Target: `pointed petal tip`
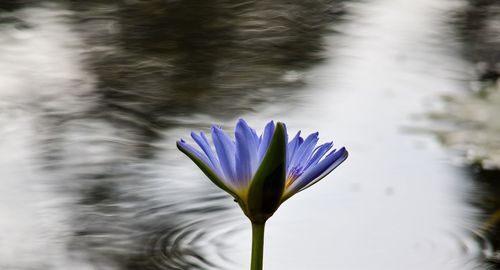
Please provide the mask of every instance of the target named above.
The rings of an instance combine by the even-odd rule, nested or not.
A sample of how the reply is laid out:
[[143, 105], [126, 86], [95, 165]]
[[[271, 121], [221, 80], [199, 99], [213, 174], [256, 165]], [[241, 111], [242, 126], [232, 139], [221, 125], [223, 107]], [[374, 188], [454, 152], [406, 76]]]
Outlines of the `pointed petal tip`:
[[219, 135], [223, 133], [226, 134], [224, 130], [223, 130], [221, 126], [214, 126], [216, 125], [212, 126], [211, 131], [213, 137], [215, 133], [216, 134]]
[[222, 126], [221, 125], [213, 124], [211, 127], [211, 131], [216, 130], [221, 130], [222, 128]]
[[183, 139], [179, 139], [181, 140], [176, 141], [176, 144], [177, 148], [183, 152], [186, 151], [188, 151], [186, 145], [187, 147], [187, 142]]
[[294, 137], [295, 139], [295, 137], [299, 139], [302, 139], [301, 134], [302, 131], [300, 130], [298, 131], [297, 132]]
[[345, 147], [341, 147], [341, 148], [337, 150], [337, 149], [331, 151], [326, 157], [335, 155], [336, 156], [335, 160], [339, 161], [339, 165], [342, 163], [348, 158], [349, 154], [346, 148]]
[[[287, 137], [287, 129], [285, 124], [281, 122], [277, 122], [275, 127], [274, 132], [275, 134], [278, 130], [282, 130], [283, 131], [279, 131], [282, 132], [284, 135], [286, 139]], [[285, 140], [285, 144], [287, 143]]]
[[239, 128], [250, 129], [249, 125], [248, 124], [243, 118], [239, 118], [235, 127], [235, 130]]
[[333, 141], [329, 141], [331, 142], [327, 142], [322, 145], [325, 145], [333, 146]]
[[342, 151], [346, 152], [342, 155], [346, 155], [345, 156], [346, 159], [349, 155], [349, 154], [348, 150], [344, 147], [343, 147], [338, 151]]
[[189, 151], [188, 148], [189, 148], [189, 144], [183, 139], [181, 138], [180, 140], [176, 141], [176, 145], [178, 149], [183, 150]]
[[200, 138], [200, 135], [197, 133], [193, 131], [191, 131], [190, 136], [191, 134], [191, 138], [196, 141], [197, 141], [198, 138]]
[[275, 125], [274, 120], [270, 120], [264, 127], [264, 129], [265, 129], [270, 126], [274, 126], [275, 128]]

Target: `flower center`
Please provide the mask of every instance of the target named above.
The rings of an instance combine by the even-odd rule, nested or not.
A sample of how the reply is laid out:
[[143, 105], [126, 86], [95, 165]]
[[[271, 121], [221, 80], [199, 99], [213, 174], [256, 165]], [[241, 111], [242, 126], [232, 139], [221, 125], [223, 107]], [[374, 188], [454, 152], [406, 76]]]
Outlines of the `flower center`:
[[297, 167], [293, 167], [289, 170], [286, 182], [285, 188], [288, 188], [303, 172], [303, 167], [301, 166], [295, 166]]

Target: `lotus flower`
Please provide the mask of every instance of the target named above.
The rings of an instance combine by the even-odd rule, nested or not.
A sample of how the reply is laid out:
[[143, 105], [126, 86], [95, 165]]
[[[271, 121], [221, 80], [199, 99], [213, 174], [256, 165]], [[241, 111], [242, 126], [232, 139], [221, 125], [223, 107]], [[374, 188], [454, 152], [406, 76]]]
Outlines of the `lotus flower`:
[[347, 158], [348, 153], [344, 147], [332, 150], [333, 144], [330, 142], [317, 146], [318, 140], [318, 132], [311, 134], [304, 139], [300, 135], [300, 130], [289, 142], [285, 124], [279, 123], [275, 124], [272, 120], [265, 127], [263, 133], [260, 137], [242, 118], [238, 120], [235, 130], [235, 140], [231, 139], [220, 127], [213, 126], [211, 132], [215, 152], [204, 132], [196, 133], [192, 132], [191, 136], [198, 145], [201, 151], [190, 145], [182, 139], [176, 143], [178, 148], [196, 163], [205, 174], [218, 186], [233, 196], [247, 216], [254, 222], [264, 222], [275, 212], [279, 205], [295, 194], [307, 188], [316, 183], [327, 175]]
[[209, 178], [213, 183], [233, 196], [245, 214], [252, 221], [252, 247], [251, 270], [262, 270], [263, 262], [264, 230], [266, 221], [278, 208], [281, 204], [292, 196], [316, 183], [327, 175], [347, 158], [348, 154], [345, 148], [331, 150], [333, 145], [331, 142], [316, 146], [318, 141], [318, 132], [311, 134], [304, 139], [300, 135], [300, 131], [289, 142], [285, 124], [279, 122], [275, 125], [271, 120], [265, 127], [261, 137], [241, 118], [236, 125], [234, 142], [220, 127], [212, 126], [212, 139], [215, 149], [215, 153], [207, 137], [203, 132], [197, 133], [192, 132], [191, 136], [198, 145], [201, 151], [190, 145], [183, 140], [177, 141], [177, 147], [191, 159]]

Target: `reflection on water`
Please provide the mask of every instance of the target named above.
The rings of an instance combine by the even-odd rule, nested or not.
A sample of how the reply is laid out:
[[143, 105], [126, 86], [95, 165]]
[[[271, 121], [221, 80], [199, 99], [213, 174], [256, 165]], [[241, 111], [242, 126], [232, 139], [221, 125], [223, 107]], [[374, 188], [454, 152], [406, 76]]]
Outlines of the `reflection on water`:
[[481, 77], [495, 70], [495, 66], [500, 58], [500, 53], [497, 48], [500, 44], [500, 2], [493, 0], [467, 0], [464, 8], [460, 10], [456, 13], [456, 20], [459, 36], [468, 44], [464, 49], [465, 55], [471, 60], [477, 62], [483, 62], [487, 64], [488, 72], [479, 76]]
[[327, 30], [327, 24], [337, 17], [340, 12], [339, 5], [335, 1], [325, 0], [290, 4], [285, 1], [249, 1], [243, 3], [225, 0], [212, 0], [200, 2], [180, 1], [162, 1], [134, 2], [117, 5], [97, 3], [92, 5], [75, 2], [72, 7], [77, 10], [76, 21], [91, 47], [90, 68], [96, 71], [103, 106], [113, 109], [107, 114], [128, 114], [142, 118], [139, 123], [149, 122], [165, 124], [163, 118], [195, 112], [223, 116], [235, 116], [258, 103], [286, 94], [302, 83], [301, 72], [321, 59], [322, 37]]
[[485, 170], [475, 166], [471, 171], [471, 174], [477, 182], [479, 188], [477, 196], [479, 199], [471, 200], [471, 203], [483, 209], [484, 214], [481, 218], [483, 222], [478, 232], [482, 237], [491, 239], [492, 243], [497, 249], [497, 252], [493, 251], [488, 255], [488, 259], [498, 267], [500, 263], [500, 252], [498, 252], [498, 248], [500, 245], [500, 202], [498, 196], [500, 193], [500, 186], [498, 181], [500, 173], [498, 170]]
[[[447, 125], [443, 127], [435, 128], [434, 131], [444, 145], [460, 151], [460, 155], [464, 157], [464, 163], [471, 167], [471, 178], [477, 183], [478, 191], [470, 201], [475, 206], [483, 209], [480, 218], [482, 224], [476, 232], [482, 237], [492, 240], [495, 250], [500, 248], [500, 206], [498, 182], [500, 178], [500, 143], [498, 134], [500, 125], [497, 117], [500, 112], [500, 55], [498, 49], [500, 45], [500, 5], [499, 1], [483, 0], [469, 0], [463, 9], [456, 13], [455, 24], [458, 29], [459, 36], [465, 43], [463, 50], [465, 57], [475, 65], [473, 78], [467, 92], [448, 94], [445, 99], [445, 108], [431, 113], [432, 118]], [[493, 263], [499, 264], [500, 259], [498, 251], [487, 255]]]
[[[2, 200], [2, 231], [8, 236], [13, 229], [17, 233], [3, 239], [0, 266], [4, 269], [39, 267], [46, 269], [103, 269], [200, 269], [217, 268], [231, 260], [224, 256], [225, 242], [241, 226], [230, 222], [234, 218], [227, 209], [232, 205], [218, 192], [203, 185], [185, 186], [183, 174], [178, 169], [176, 149], [161, 142], [163, 137], [176, 137], [163, 130], [179, 125], [198, 126], [183, 120], [185, 115], [204, 114], [231, 117], [255, 108], [256, 104], [284, 97], [302, 84], [302, 72], [321, 59], [322, 38], [327, 26], [341, 10], [339, 4], [329, 1], [289, 4], [274, 1], [238, 3], [229, 1], [212, 1], [200, 3], [155, 1], [117, 4], [106, 1], [64, 2], [2, 5], [1, 21], [2, 109], [2, 178], [9, 178], [2, 192], [13, 195]], [[32, 259], [20, 259], [12, 255], [20, 253]], [[18, 217], [18, 212], [26, 213], [26, 218]], [[38, 226], [38, 218], [48, 225]], [[13, 157], [8, 152], [19, 152]]]
[[[319, 129], [325, 138], [334, 137], [352, 150], [351, 164], [313, 191], [287, 203], [270, 224], [266, 264], [272, 269], [485, 269], [496, 256], [491, 240], [498, 235], [494, 218], [484, 234], [484, 216], [494, 216], [497, 192], [485, 193], [486, 188], [470, 179], [483, 179], [486, 172], [470, 175], [444, 161], [452, 158], [429, 137], [401, 132], [401, 128], [413, 125], [413, 116], [427, 111], [426, 102], [439, 98], [442, 89], [462, 91], [470, 64], [462, 58], [459, 47], [471, 48], [471, 42], [457, 43], [447, 18], [466, 9], [464, 18], [475, 21], [472, 9], [446, 1], [429, 0], [412, 3], [402, 0], [367, 2], [332, 0], [302, 1], [273, 0], [240, 2], [227, 0], [191, 1], [9, 1], [0, 3], [0, 175], [0, 269], [245, 269], [248, 256], [248, 225], [233, 202], [204, 179], [175, 149], [174, 141], [191, 130], [206, 129], [211, 122], [228, 126], [241, 114], [257, 126], [272, 118], [284, 120], [293, 128]], [[472, 23], [466, 30], [482, 28]]]

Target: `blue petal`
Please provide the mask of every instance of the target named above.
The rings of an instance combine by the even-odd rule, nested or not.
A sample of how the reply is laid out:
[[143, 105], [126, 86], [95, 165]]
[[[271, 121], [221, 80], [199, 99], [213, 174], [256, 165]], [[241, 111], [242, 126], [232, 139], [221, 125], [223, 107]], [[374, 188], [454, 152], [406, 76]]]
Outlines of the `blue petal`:
[[307, 161], [308, 161], [318, 141], [318, 132], [315, 133], [311, 134], [310, 134], [295, 152], [291, 161], [289, 165], [289, 169], [296, 167], [303, 169], [307, 165]]
[[220, 168], [220, 164], [215, 155], [211, 147], [207, 138], [203, 132], [200, 132], [200, 135], [197, 134], [193, 132], [191, 132], [191, 136], [204, 152], [210, 161], [212, 167], [216, 169], [218, 174], [220, 174], [221, 170]]
[[343, 147], [337, 151], [334, 150], [315, 166], [311, 167], [306, 171], [289, 187], [287, 191], [288, 197], [304, 189], [309, 187], [317, 182], [327, 175], [347, 158], [348, 154], [347, 150]]
[[217, 127], [212, 127], [212, 137], [217, 154], [221, 167], [221, 168], [226, 180], [231, 181], [229, 182], [235, 183], [235, 172], [234, 174], [235, 168], [235, 146], [228, 135], [224, 131]]
[[185, 150], [189, 152], [195, 156], [206, 165], [216, 172], [218, 172], [217, 171], [212, 165], [208, 158], [202, 153], [192, 146], [187, 143], [186, 142], [185, 140], [181, 139], [178, 143], [179, 147], [181, 147]]
[[326, 143], [317, 147], [313, 153], [312, 157], [308, 162], [304, 170], [306, 170], [310, 167], [316, 165], [327, 152], [332, 148], [333, 144], [332, 142], [328, 142], [330, 143]]
[[261, 137], [258, 150], [258, 164], [260, 164], [262, 160], [266, 153], [271, 141], [272, 137], [274, 133], [275, 125], [273, 121], [270, 121], [265, 127], [263, 133], [262, 137]]
[[236, 152], [235, 156], [236, 160], [235, 169], [236, 167], [236, 179], [241, 187], [246, 186], [250, 180], [257, 169], [258, 163], [257, 151], [259, 144], [259, 139], [256, 134], [254, 130], [250, 128], [246, 122], [242, 119], [240, 119], [237, 124], [235, 130], [235, 134]]
[[285, 123], [281, 123], [284, 129], [285, 141], [286, 144], [288, 141], [288, 135], [287, 128]]
[[302, 144], [303, 140], [300, 136], [301, 131], [299, 131], [292, 140], [288, 143], [287, 148], [287, 154], [286, 167], [288, 170], [291, 161], [293, 158], [295, 152], [299, 147]]
[[177, 141], [177, 145], [178, 149], [191, 159], [214, 184], [227, 192], [237, 199], [241, 198], [237, 192], [233, 189], [231, 184], [224, 179], [222, 175], [215, 172], [211, 166], [207, 163], [208, 161], [207, 157], [203, 155], [197, 150], [189, 145], [182, 139], [179, 141]]

